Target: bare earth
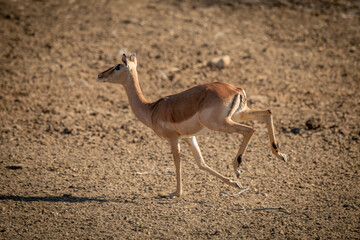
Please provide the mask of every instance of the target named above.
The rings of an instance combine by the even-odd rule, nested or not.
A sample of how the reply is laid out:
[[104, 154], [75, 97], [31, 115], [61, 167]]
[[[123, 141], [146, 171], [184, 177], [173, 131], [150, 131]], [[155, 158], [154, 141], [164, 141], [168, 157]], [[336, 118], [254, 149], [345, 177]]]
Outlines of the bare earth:
[[[360, 1], [335, 0], [303, 1], [262, 1], [258, 0], [228, 1], [97, 1], [82, 1], [0, 0], [0, 239], [228, 239], [360, 239], [359, 142], [360, 138]], [[271, 153], [265, 125], [259, 122], [247, 123], [257, 128], [243, 161], [243, 174], [240, 179], [244, 191], [236, 196], [237, 191], [198, 169], [187, 146], [182, 143], [184, 196], [178, 200], [163, 197], [175, 190], [174, 166], [168, 143], [140, 123], [131, 112], [125, 92], [120, 85], [102, 84], [96, 81], [97, 74], [119, 62], [122, 51], [137, 53], [140, 84], [147, 99], [153, 102], [162, 96], [180, 92], [194, 85], [217, 81], [227, 82], [245, 88], [252, 108], [270, 108], [273, 113], [277, 137], [281, 150], [288, 155], [288, 162], [279, 161]], [[230, 177], [235, 177], [231, 165], [243, 138], [239, 135], [211, 132], [197, 138], [206, 162], [217, 171]], [[223, 69], [213, 69], [205, 65], [209, 60], [224, 55], [231, 56], [231, 65]]]

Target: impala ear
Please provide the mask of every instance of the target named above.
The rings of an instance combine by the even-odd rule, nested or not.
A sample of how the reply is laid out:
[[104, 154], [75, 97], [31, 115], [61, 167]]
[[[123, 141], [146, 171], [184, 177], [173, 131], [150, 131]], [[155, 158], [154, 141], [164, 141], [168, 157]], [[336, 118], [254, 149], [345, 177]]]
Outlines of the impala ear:
[[129, 60], [130, 58], [130, 62], [131, 60], [135, 65], [136, 68], [137, 66], [137, 58], [135, 53], [134, 53], [132, 55], [131, 53]]
[[125, 53], [123, 53], [122, 58], [122, 62], [123, 62], [126, 67], [127, 65], [127, 58]]

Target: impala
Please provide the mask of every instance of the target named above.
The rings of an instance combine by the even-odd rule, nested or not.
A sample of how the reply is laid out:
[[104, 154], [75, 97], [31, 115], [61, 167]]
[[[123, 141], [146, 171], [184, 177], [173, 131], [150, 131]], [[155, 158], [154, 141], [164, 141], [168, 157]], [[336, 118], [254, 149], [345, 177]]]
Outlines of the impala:
[[201, 153], [195, 136], [206, 129], [230, 133], [238, 133], [243, 135], [243, 141], [233, 162], [233, 166], [236, 176], [239, 178], [241, 172], [240, 165], [249, 142], [254, 132], [253, 128], [236, 122], [235, 120], [258, 120], [266, 123], [272, 152], [276, 157], [282, 160], [286, 160], [285, 154], [280, 153], [275, 137], [271, 110], [258, 110], [247, 108], [247, 98], [244, 89], [226, 83], [216, 82], [196, 86], [180, 93], [164, 97], [154, 102], [148, 102], [145, 98], [140, 88], [138, 79], [137, 68], [137, 59], [133, 53], [128, 59], [124, 53], [122, 59], [122, 63], [114, 66], [103, 72], [98, 75], [98, 81], [103, 82], [118, 83], [123, 85], [127, 94], [130, 106], [137, 118], [147, 126], [154, 130], [157, 135], [168, 140], [171, 148], [176, 170], [176, 179], [177, 183], [175, 192], [169, 195], [172, 198], [182, 196], [182, 181], [179, 140], [183, 139], [189, 146], [199, 168], [222, 180], [225, 183], [236, 188], [240, 188], [238, 182], [224, 176], [215, 171], [206, 164]]

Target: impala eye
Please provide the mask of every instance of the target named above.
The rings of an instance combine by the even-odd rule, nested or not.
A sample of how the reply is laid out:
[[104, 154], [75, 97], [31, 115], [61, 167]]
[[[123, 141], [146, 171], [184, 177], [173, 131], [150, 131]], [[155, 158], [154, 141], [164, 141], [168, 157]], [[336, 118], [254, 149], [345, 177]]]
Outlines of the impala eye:
[[115, 66], [115, 70], [120, 70], [120, 66], [121, 68], [120, 64], [119, 64]]

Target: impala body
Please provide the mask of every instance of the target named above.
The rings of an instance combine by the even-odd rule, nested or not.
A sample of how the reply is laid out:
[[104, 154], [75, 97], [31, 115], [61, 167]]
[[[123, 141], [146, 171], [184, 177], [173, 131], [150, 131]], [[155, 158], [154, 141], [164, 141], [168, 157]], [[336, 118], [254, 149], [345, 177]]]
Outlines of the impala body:
[[204, 170], [215, 176], [231, 186], [239, 188], [240, 186], [237, 182], [223, 176], [211, 168], [205, 163], [196, 140], [195, 136], [205, 130], [221, 131], [231, 133], [238, 133], [244, 136], [243, 141], [233, 162], [234, 172], [238, 178], [241, 172], [240, 165], [249, 142], [254, 132], [254, 128], [235, 122], [238, 120], [257, 120], [265, 122], [267, 126], [271, 149], [274, 155], [279, 159], [286, 160], [286, 156], [280, 152], [275, 137], [271, 110], [257, 110], [248, 108], [246, 96], [244, 89], [226, 83], [216, 82], [196, 86], [180, 93], [161, 98], [154, 102], [148, 102], [143, 95], [139, 85], [137, 71], [137, 60], [135, 55], [131, 55], [128, 59], [125, 54], [122, 57], [122, 63], [114, 66], [103, 72], [98, 75], [98, 81], [103, 82], [118, 83], [123, 85], [127, 94], [131, 108], [138, 119], [146, 125], [154, 130], [157, 135], [168, 140], [171, 147], [176, 169], [176, 174], [177, 184], [176, 191], [169, 196], [172, 197], [180, 197], [182, 192], [181, 169], [179, 139], [183, 139], [189, 146], [200, 169]]

